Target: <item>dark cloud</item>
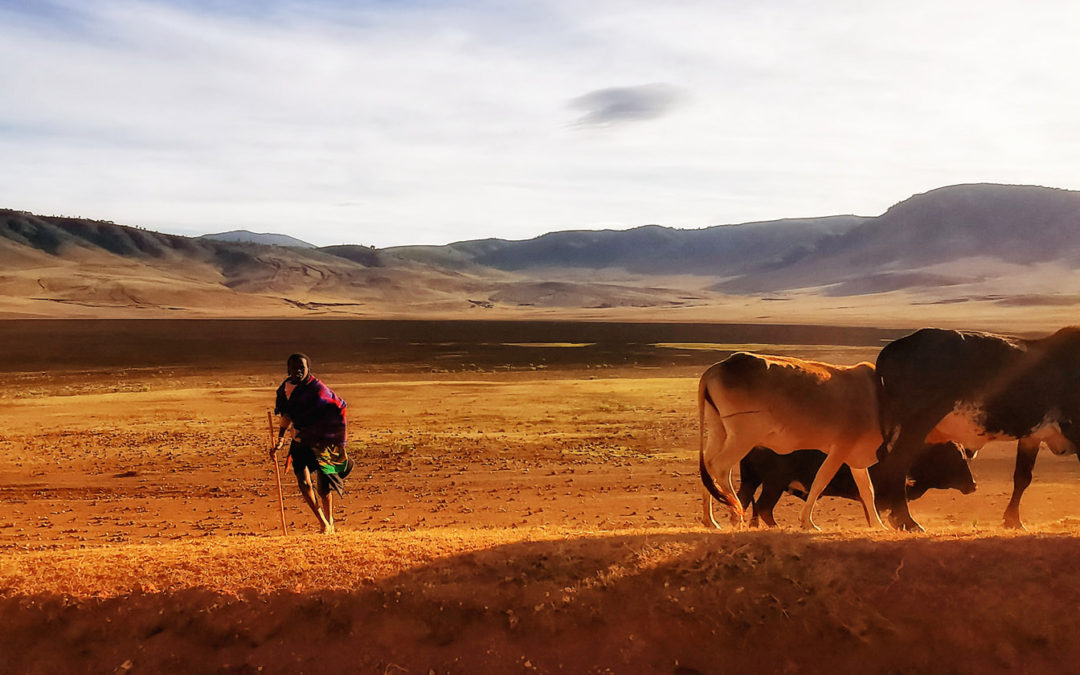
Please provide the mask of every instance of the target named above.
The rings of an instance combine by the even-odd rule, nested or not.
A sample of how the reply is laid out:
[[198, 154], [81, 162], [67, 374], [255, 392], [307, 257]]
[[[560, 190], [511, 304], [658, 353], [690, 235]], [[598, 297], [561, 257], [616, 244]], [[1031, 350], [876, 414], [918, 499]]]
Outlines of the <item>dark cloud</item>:
[[674, 87], [660, 83], [630, 87], [618, 87], [598, 89], [571, 100], [568, 106], [584, 112], [583, 116], [576, 120], [575, 124], [582, 126], [600, 126], [658, 118], [668, 113], [680, 98], [679, 93]]

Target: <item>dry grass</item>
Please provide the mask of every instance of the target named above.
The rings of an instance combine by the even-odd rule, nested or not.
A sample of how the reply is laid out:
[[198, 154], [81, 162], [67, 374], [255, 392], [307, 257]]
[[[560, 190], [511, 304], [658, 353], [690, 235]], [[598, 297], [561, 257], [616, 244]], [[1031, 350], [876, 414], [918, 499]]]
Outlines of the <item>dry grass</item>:
[[[637, 528], [614, 530], [583, 530], [545, 527], [541, 528], [483, 529], [436, 528], [420, 531], [390, 532], [344, 531], [330, 537], [312, 534], [285, 536], [218, 538], [160, 544], [127, 544], [68, 550], [0, 554], [0, 596], [58, 595], [73, 598], [115, 598], [137, 593], [170, 593], [198, 589], [231, 596], [249, 592], [264, 594], [283, 592], [350, 591], [431, 565], [482, 551], [507, 550], [526, 544], [553, 544], [569, 542], [586, 546], [614, 540], [626, 542], [613, 554], [600, 555], [609, 567], [600, 577], [608, 581], [666, 567], [700, 569], [702, 551], [714, 548], [733, 548], [736, 552], [762, 548], [796, 555], [808, 548], [871, 551], [876, 544], [899, 550], [945, 545], [964, 546], [989, 538], [987, 533], [960, 528], [915, 536], [896, 532], [844, 531], [809, 535], [790, 531], [712, 533], [699, 528]], [[1037, 534], [998, 531], [989, 537], [996, 542], [1050, 540], [1080, 535], [1080, 527], [1075, 521], [1064, 521]], [[513, 556], [501, 562], [513, 565]]]
[[[569, 367], [544, 372], [447, 375], [405, 372], [377, 375], [346, 369], [323, 373], [350, 404], [350, 432], [358, 466], [336, 511], [340, 532], [330, 539], [313, 534], [314, 521], [287, 480], [284, 504], [292, 535], [278, 537], [278, 500], [264, 450], [268, 399], [278, 378], [259, 369], [170, 372], [27, 373], [15, 384], [41, 397], [0, 400], [6, 426], [0, 437], [0, 624], [0, 670], [15, 672], [115, 671], [174, 672], [680, 672], [1071, 672], [1080, 660], [1076, 556], [1080, 551], [1080, 470], [1074, 457], [1041, 456], [1022, 510], [1031, 534], [1003, 531], [1000, 517], [1012, 486], [1013, 448], [987, 448], [973, 466], [980, 487], [974, 495], [935, 491], [912, 506], [928, 535], [867, 531], [854, 501], [824, 499], [816, 518], [826, 532], [709, 532], [700, 527], [694, 367], [642, 373], [638, 368]], [[801, 503], [789, 498], [776, 510], [779, 523], [794, 523]], [[801, 355], [831, 360], [809, 347]]]
[[[1080, 549], [1076, 535], [947, 533], [917, 536], [846, 531], [820, 535], [785, 532], [714, 533], [684, 528], [606, 531], [534, 528], [383, 533], [347, 532], [335, 537], [272, 537], [7, 554], [0, 560], [0, 616], [13, 644], [31, 645], [29, 649], [0, 649], [14, 671], [63, 669], [74, 660], [93, 671], [122, 667], [172, 671], [245, 669], [275, 672], [585, 672], [712, 672], [717, 663], [734, 670], [837, 672], [1069, 672], [1080, 652], [1072, 637], [1080, 626], [1073, 610], [1080, 601], [1080, 577], [1072, 563]], [[46, 642], [29, 636], [50, 634]]]
[[552, 533], [543, 529], [503, 530], [434, 529], [421, 532], [383, 532], [343, 531], [330, 538], [315, 534], [265, 537], [247, 537], [240, 540], [219, 539], [156, 544], [108, 546], [74, 550], [9, 553], [0, 556], [0, 596], [51, 594], [80, 598], [109, 598], [135, 593], [169, 593], [191, 589], [204, 589], [232, 596], [244, 590], [260, 593], [350, 589], [430, 563], [437, 559], [513, 543], [568, 538], [572, 533]]

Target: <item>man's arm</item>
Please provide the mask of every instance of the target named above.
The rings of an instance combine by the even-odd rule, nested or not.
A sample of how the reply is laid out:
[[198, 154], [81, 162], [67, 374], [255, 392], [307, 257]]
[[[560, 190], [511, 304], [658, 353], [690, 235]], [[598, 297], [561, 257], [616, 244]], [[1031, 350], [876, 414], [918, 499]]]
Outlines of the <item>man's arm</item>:
[[271, 458], [276, 458], [276, 452], [281, 449], [284, 443], [286, 431], [292, 426], [292, 422], [288, 416], [283, 413], [279, 417], [279, 435], [275, 446], [269, 450]]

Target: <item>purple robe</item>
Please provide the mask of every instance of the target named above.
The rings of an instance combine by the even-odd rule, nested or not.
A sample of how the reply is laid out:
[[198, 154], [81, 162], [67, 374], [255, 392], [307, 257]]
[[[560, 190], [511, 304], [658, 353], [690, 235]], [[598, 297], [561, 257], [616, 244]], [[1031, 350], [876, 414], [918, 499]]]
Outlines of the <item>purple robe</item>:
[[293, 388], [291, 394], [287, 394], [288, 379], [277, 389], [275, 413], [287, 416], [292, 422], [303, 444], [310, 447], [318, 447], [334, 444], [344, 446], [346, 441], [346, 411], [347, 403], [314, 376], [309, 375], [305, 380]]

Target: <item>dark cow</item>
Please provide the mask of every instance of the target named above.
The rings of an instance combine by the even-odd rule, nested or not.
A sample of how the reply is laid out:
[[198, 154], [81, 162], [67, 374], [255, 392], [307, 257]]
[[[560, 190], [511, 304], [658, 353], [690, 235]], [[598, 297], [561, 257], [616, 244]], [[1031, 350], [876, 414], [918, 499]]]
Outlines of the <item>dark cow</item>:
[[922, 529], [910, 515], [904, 490], [905, 477], [917, 452], [927, 442], [954, 440], [975, 451], [990, 441], [1010, 439], [1019, 441], [1013, 495], [1004, 515], [1007, 527], [1022, 527], [1019, 515], [1019, 499], [1029, 483], [1037, 451], [1043, 443], [1055, 454], [1075, 453], [1080, 442], [1080, 327], [1068, 327], [1042, 339], [1026, 340], [985, 333], [924, 328], [885, 346], [877, 358], [876, 370], [879, 381], [879, 406], [884, 442], [878, 452], [880, 463], [876, 485], [881, 504], [890, 510], [892, 522], [899, 529]]
[[[826, 458], [825, 454], [817, 450], [805, 449], [785, 455], [778, 454], [767, 448], [755, 447], [740, 463], [741, 478], [738, 497], [744, 508], [754, 506], [750, 525], [756, 526], [759, 517], [767, 526], [776, 527], [772, 509], [786, 491], [806, 501], [809, 486]], [[914, 462], [907, 483], [907, 496], [909, 500], [917, 499], [931, 489], [955, 489], [966, 495], [976, 490], [976, 486], [964, 451], [957, 443], [949, 442], [931, 445]], [[821, 495], [859, 500], [858, 490], [849, 468], [843, 465]], [[871, 482], [876, 482], [879, 464], [869, 467]], [[756, 500], [753, 496], [760, 486], [761, 492]]]

